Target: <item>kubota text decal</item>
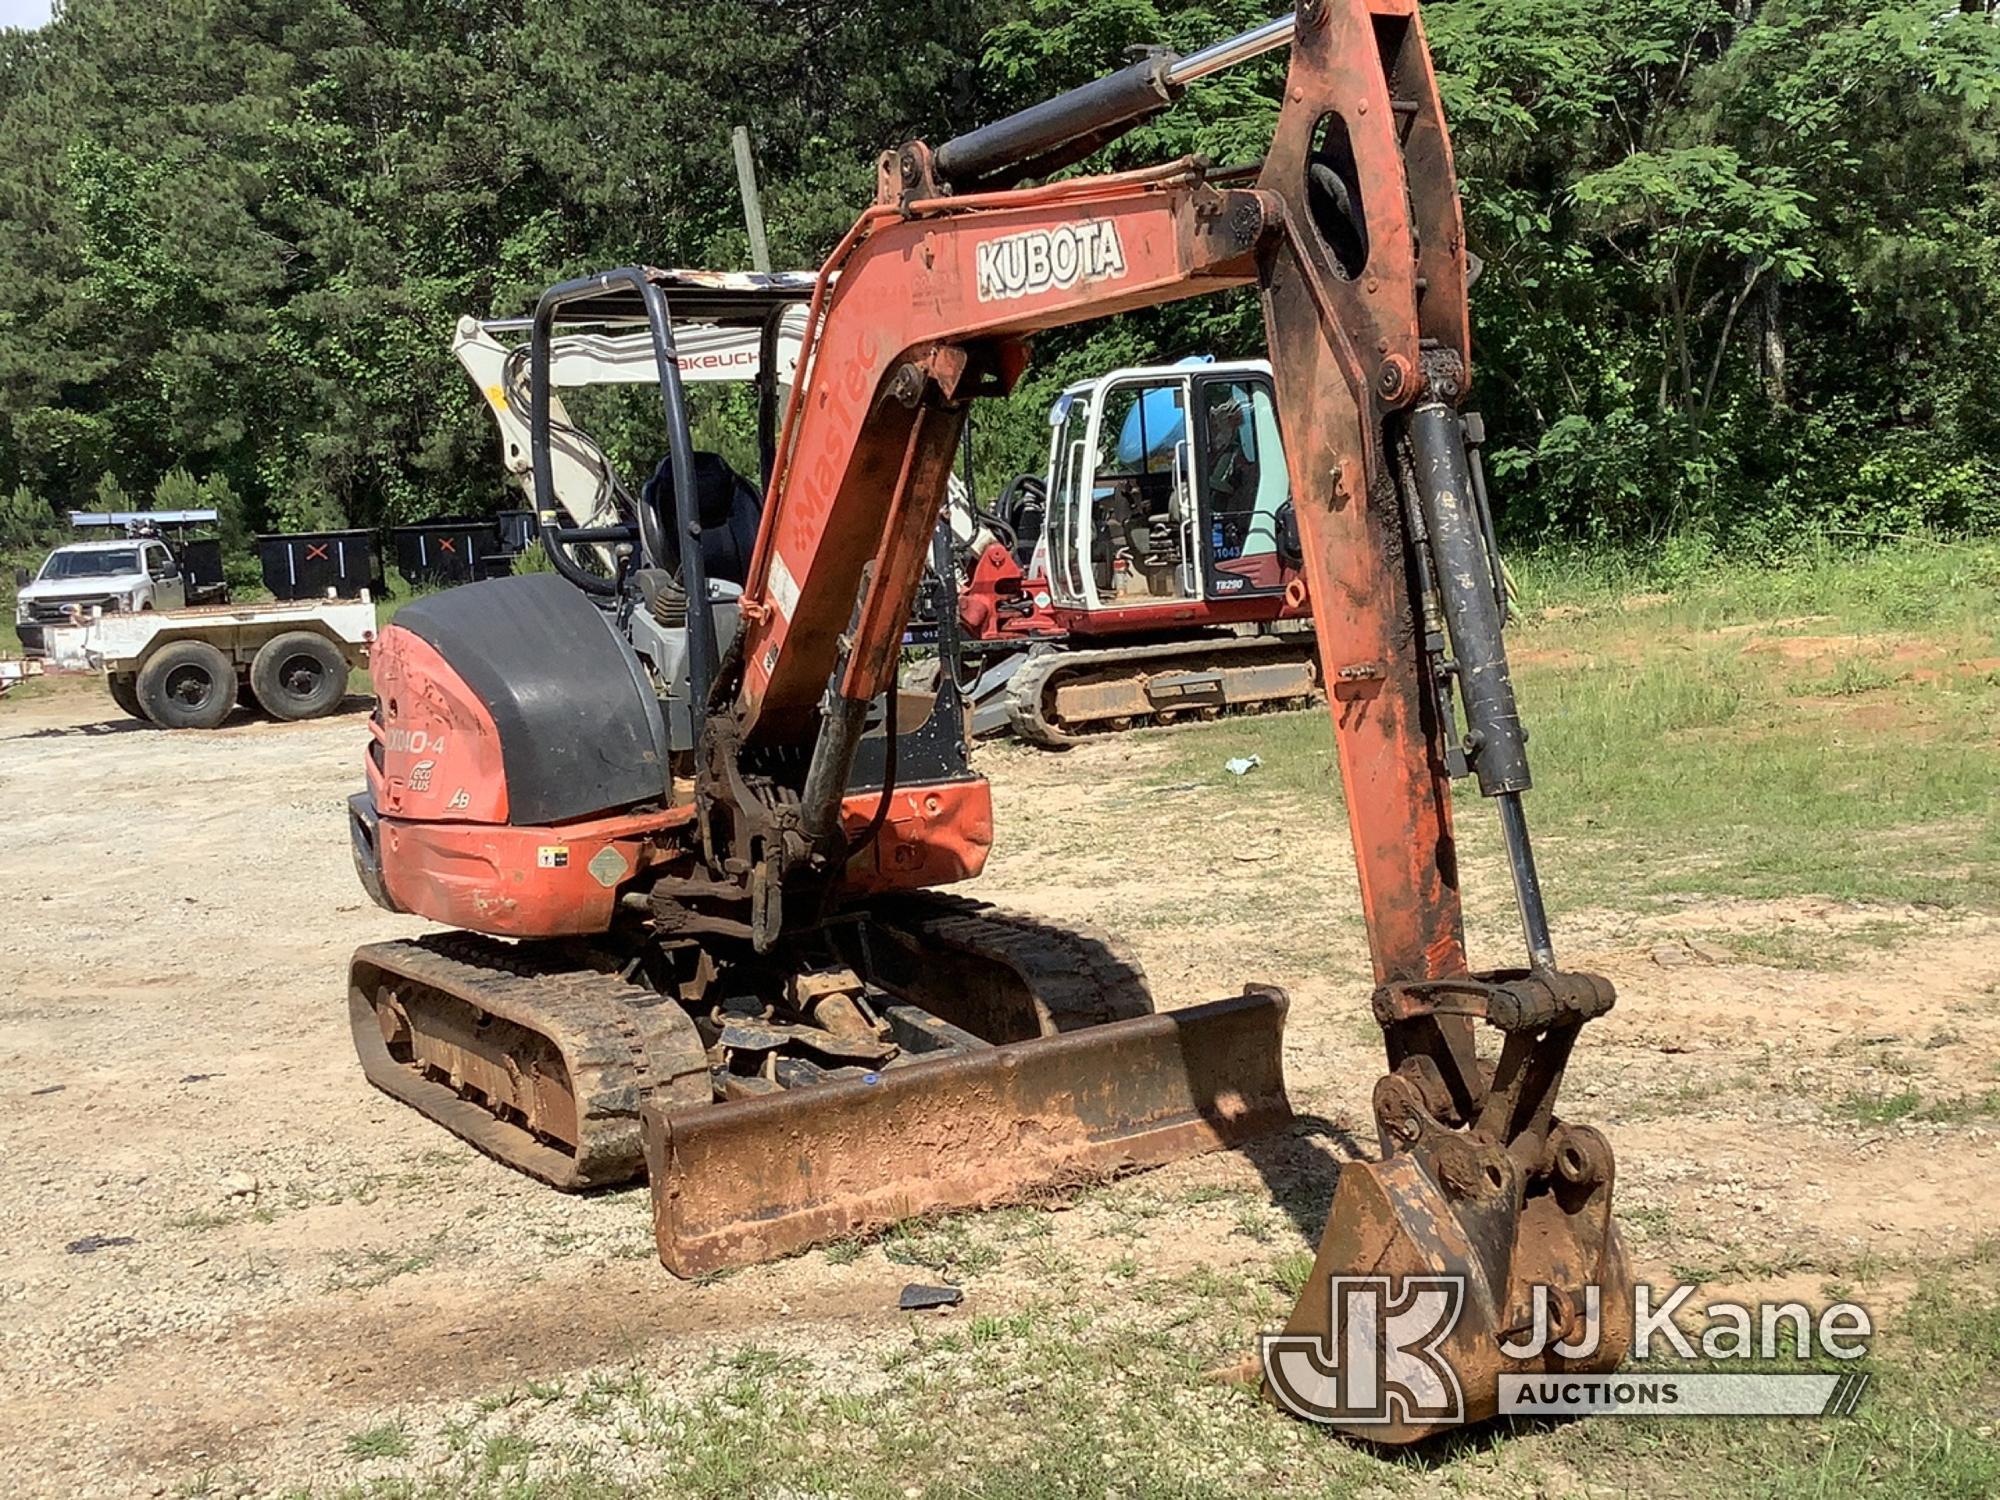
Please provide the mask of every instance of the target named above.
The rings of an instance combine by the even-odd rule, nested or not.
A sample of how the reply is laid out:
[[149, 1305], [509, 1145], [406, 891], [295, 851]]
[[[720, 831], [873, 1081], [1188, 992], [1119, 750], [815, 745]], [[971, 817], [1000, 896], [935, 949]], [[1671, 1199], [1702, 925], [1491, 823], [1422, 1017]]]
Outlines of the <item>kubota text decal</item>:
[[1126, 274], [1127, 266], [1116, 224], [1110, 219], [1095, 219], [1049, 229], [1028, 230], [983, 241], [976, 246], [976, 291], [981, 302], [1015, 298], [1086, 283], [1116, 279]]

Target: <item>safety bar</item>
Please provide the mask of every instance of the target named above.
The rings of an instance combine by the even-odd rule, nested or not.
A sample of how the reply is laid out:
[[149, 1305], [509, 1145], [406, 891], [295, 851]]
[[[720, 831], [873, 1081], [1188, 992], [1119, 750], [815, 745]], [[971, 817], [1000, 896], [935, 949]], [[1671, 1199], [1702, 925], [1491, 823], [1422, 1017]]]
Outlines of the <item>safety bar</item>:
[[664, 293], [642, 267], [625, 267], [560, 283], [544, 293], [536, 308], [530, 333], [531, 459], [545, 550], [555, 568], [572, 584], [598, 597], [617, 595], [621, 585], [597, 578], [576, 565], [566, 552], [568, 543], [607, 540], [604, 531], [630, 541], [630, 528], [566, 528], [550, 525], [554, 485], [550, 443], [552, 330], [561, 307], [620, 288], [631, 288], [640, 298], [651, 335], [668, 431], [668, 444], [673, 483], [673, 517], [642, 502], [637, 507], [637, 538], [647, 566], [666, 567], [668, 526], [675, 526], [680, 540], [681, 582], [688, 598], [690, 704], [697, 735], [705, 716], [710, 687], [719, 666], [716, 633], [701, 547], [701, 528], [694, 489], [692, 441], [668, 302]]

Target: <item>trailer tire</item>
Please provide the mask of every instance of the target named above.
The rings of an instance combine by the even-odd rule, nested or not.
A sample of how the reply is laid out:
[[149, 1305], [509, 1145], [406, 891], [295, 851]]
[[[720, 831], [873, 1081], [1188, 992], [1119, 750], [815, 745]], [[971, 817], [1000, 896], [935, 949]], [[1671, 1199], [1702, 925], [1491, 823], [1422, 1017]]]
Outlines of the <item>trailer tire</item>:
[[346, 696], [350, 667], [341, 650], [323, 636], [307, 631], [297, 631], [274, 637], [259, 650], [250, 667], [249, 686], [258, 704], [275, 719], [295, 721], [322, 717], [334, 711]]
[[194, 639], [167, 643], [147, 661], [136, 679], [136, 699], [146, 718], [161, 727], [172, 729], [212, 729], [220, 726], [237, 704], [238, 684], [235, 666], [217, 647]]
[[137, 696], [135, 674], [111, 674], [106, 679], [108, 692], [115, 705], [128, 716], [145, 721], [148, 717]]

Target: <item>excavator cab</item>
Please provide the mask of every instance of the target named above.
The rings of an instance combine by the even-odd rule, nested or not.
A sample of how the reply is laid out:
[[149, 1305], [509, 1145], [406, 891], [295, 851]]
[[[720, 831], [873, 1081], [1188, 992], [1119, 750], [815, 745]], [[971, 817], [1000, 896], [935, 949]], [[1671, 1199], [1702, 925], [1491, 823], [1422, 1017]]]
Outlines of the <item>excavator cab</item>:
[[1117, 369], [1063, 389], [1049, 410], [1050, 443], [1045, 476], [1018, 478], [998, 500], [988, 522], [1016, 544], [982, 533], [966, 555], [960, 609], [969, 655], [983, 664], [971, 687], [975, 733], [1007, 732], [1028, 743], [1061, 749], [1089, 735], [1309, 704], [1319, 692], [1297, 522], [1270, 363], [1197, 357], [1172, 364]]
[[1051, 408], [1044, 528], [1027, 571], [1048, 581], [1053, 605], [1096, 614], [1167, 602], [1189, 604], [1283, 595], [1299, 576], [1300, 562], [1269, 363], [1196, 359], [1173, 366], [1122, 369], [1066, 389]]

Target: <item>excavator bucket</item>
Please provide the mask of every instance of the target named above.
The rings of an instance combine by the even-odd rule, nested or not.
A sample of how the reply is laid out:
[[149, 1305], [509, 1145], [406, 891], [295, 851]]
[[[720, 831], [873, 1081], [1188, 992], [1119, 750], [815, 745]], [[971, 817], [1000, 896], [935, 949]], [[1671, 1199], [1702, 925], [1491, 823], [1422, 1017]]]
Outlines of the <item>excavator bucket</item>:
[[1610, 1007], [1611, 986], [1593, 976], [1550, 973], [1384, 990], [1376, 1004], [1394, 1042], [1401, 1029], [1482, 1016], [1507, 1028], [1507, 1040], [1490, 1078], [1476, 1065], [1451, 1078], [1451, 1056], [1470, 1057], [1469, 1029], [1435, 1050], [1408, 1050], [1397, 1070], [1378, 1081], [1374, 1104], [1384, 1157], [1343, 1166], [1310, 1277], [1282, 1333], [1264, 1339], [1260, 1360], [1267, 1393], [1287, 1411], [1375, 1443], [1406, 1444], [1501, 1412], [1505, 1382], [1514, 1377], [1608, 1372], [1623, 1362], [1632, 1336], [1631, 1269], [1611, 1215], [1614, 1162], [1607, 1140], [1592, 1127], [1559, 1121], [1550, 1113], [1556, 1085], [1582, 1019]]
[[[1577, 1207], [1562, 1189], [1539, 1191], [1517, 1205], [1518, 1182], [1491, 1184], [1477, 1167], [1474, 1182], [1440, 1181], [1412, 1154], [1399, 1154], [1381, 1161], [1345, 1165], [1308, 1283], [1282, 1334], [1267, 1344], [1263, 1368], [1272, 1396], [1287, 1410], [1374, 1442], [1400, 1445], [1497, 1414], [1504, 1377], [1607, 1372], [1621, 1364], [1630, 1345], [1632, 1301], [1629, 1263], [1608, 1213], [1608, 1184]], [[1336, 1333], [1335, 1295], [1374, 1298], [1377, 1281], [1389, 1303], [1410, 1296], [1413, 1334], [1426, 1335], [1445, 1323], [1443, 1335], [1419, 1353], [1384, 1342], [1381, 1376], [1358, 1403], [1329, 1353]], [[1434, 1320], [1419, 1299], [1435, 1280]], [[1342, 1322], [1351, 1326], [1354, 1303], [1342, 1307]]]
[[[691, 1108], [647, 1103], [640, 1116], [661, 1261], [682, 1277], [760, 1262], [828, 1240], [868, 1232], [929, 1212], [991, 1207], [1048, 1190], [1227, 1147], [1290, 1123], [1281, 1059], [1286, 997], [1279, 989], [1251, 986], [1238, 998], [995, 1046], [929, 1021], [943, 1045], [858, 1079]], [[892, 1024], [922, 1019], [892, 1007]]]

